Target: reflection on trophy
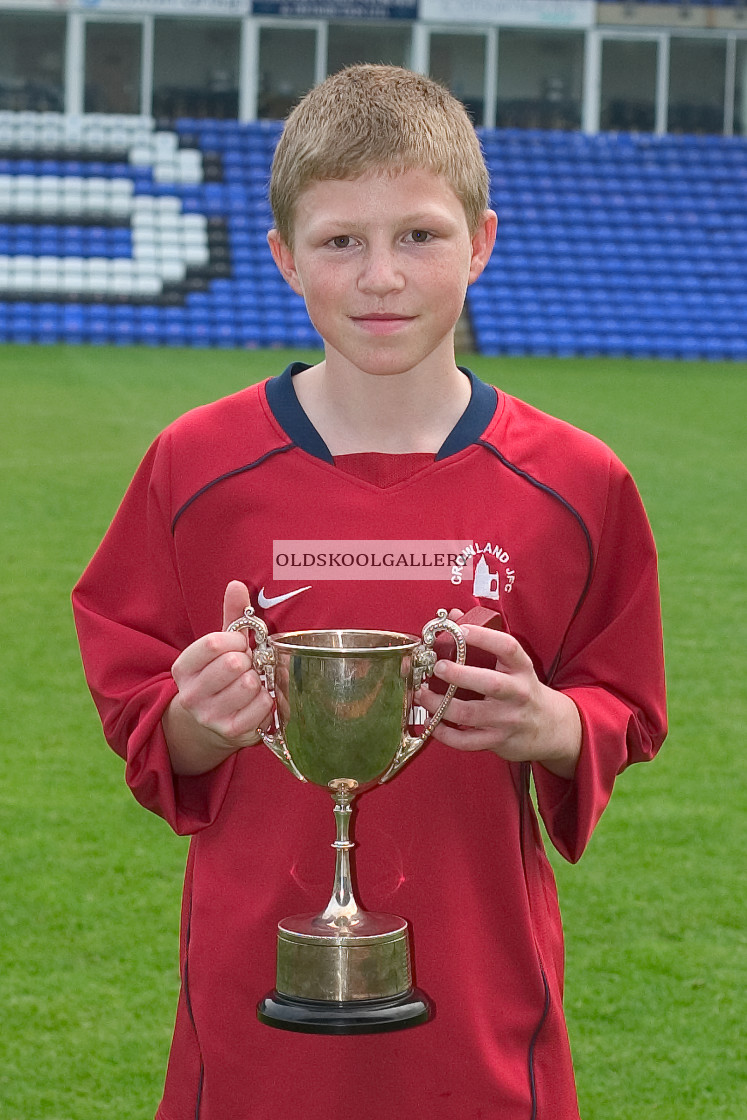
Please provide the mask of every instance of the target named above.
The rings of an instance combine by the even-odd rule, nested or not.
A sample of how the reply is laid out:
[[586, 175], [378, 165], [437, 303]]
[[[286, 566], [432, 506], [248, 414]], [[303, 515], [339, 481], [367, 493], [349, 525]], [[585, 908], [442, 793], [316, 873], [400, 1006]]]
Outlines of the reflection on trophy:
[[262, 1023], [289, 1030], [333, 1034], [380, 1032], [415, 1026], [428, 1020], [432, 1009], [428, 999], [412, 982], [408, 923], [400, 917], [364, 911], [355, 900], [352, 880], [350, 826], [354, 797], [390, 779], [426, 742], [443, 715], [456, 687], [449, 687], [438, 710], [417, 738], [408, 733], [408, 720], [414, 692], [433, 670], [437, 658], [433, 646], [438, 632], [447, 631], [455, 639], [458, 663], [463, 664], [467, 645], [461, 631], [444, 610], [423, 627], [421, 638], [398, 632], [350, 629], [301, 631], [270, 636], [266, 625], [249, 606], [228, 630], [251, 629], [255, 635], [254, 663], [276, 700], [276, 731], [262, 734], [264, 742], [299, 780], [327, 788], [332, 794], [336, 823], [334, 887], [329, 903], [322, 913], [284, 918], [278, 925], [276, 988], [260, 1001], [257, 1012]]

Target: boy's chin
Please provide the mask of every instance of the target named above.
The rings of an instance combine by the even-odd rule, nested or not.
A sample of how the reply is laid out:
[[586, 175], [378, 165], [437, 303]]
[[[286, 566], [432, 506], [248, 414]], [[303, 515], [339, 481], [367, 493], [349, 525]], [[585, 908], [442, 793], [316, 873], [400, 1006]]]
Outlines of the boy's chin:
[[431, 363], [434, 368], [439, 367], [444, 363], [444, 355], [448, 355], [449, 365], [454, 361], [453, 340], [446, 340], [448, 349], [441, 344], [429, 349], [413, 350], [397, 350], [383, 346], [366, 347], [343, 352], [328, 348], [328, 365], [340, 363], [371, 377], [386, 378], [400, 377], [426, 370]]

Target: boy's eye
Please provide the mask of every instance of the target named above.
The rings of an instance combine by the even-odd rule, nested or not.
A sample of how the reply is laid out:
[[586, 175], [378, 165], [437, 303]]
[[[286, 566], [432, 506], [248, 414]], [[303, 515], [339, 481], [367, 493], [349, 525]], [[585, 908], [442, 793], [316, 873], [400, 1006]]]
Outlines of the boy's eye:
[[412, 241], [416, 243], [424, 243], [428, 241], [430, 237], [429, 231], [421, 230], [412, 230], [410, 236]]
[[335, 248], [343, 249], [349, 247], [351, 239], [348, 235], [340, 235], [332, 239], [332, 243]]

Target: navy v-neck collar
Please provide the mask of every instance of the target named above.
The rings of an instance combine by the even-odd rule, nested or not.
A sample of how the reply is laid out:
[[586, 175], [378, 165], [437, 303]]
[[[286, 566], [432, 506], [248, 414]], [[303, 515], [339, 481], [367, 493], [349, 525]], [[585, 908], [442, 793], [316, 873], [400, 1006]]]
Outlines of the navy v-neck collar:
[[[277, 421], [295, 445], [315, 457], [329, 463], [334, 463], [334, 458], [326, 444], [300, 405], [292, 381], [293, 375], [309, 367], [300, 361], [288, 366], [281, 375], [271, 378], [266, 384], [267, 401]], [[471, 371], [463, 367], [459, 367], [470, 380], [471, 390], [470, 400], [464, 412], [434, 457], [436, 461], [455, 455], [475, 442], [484, 431], [494, 414], [497, 406], [497, 394], [493, 388], [476, 378]]]

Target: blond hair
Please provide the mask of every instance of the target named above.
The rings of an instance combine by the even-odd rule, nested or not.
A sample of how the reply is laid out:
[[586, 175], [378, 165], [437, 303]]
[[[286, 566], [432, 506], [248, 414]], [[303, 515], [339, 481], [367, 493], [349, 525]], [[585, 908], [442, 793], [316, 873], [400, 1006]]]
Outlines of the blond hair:
[[294, 212], [300, 193], [313, 182], [355, 179], [376, 168], [395, 172], [425, 168], [446, 179], [464, 207], [470, 233], [474, 233], [490, 198], [488, 174], [478, 139], [464, 106], [445, 88], [429, 78], [395, 66], [362, 64], [351, 66], [331, 76], [308, 93], [289, 115], [275, 152], [270, 181], [270, 199], [276, 228], [284, 242], [292, 248]]

